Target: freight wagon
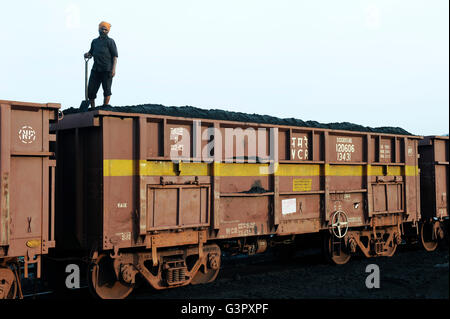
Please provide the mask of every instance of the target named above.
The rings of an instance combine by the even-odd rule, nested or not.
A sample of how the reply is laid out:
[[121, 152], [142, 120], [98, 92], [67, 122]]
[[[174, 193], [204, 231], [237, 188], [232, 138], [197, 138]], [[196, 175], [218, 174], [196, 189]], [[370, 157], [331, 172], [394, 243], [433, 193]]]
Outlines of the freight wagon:
[[97, 109], [89, 112], [68, 114], [52, 128], [57, 133], [56, 230], [57, 250], [73, 252], [87, 257], [90, 262], [89, 277], [93, 289], [101, 298], [124, 298], [132, 292], [139, 277], [157, 289], [211, 282], [218, 276], [223, 249], [233, 249], [251, 254], [265, 251], [267, 247], [307, 234], [322, 234], [329, 259], [338, 264], [346, 263], [353, 254], [361, 253], [367, 257], [392, 256], [407, 230], [418, 231], [421, 204], [418, 147], [421, 137], [401, 134], [354, 131], [202, 118], [111, 111]]
[[441, 136], [426, 136], [419, 144], [419, 148], [420, 156], [419, 163], [421, 183], [421, 213], [423, 222], [421, 225], [421, 239], [423, 247], [429, 251], [435, 250], [440, 242], [448, 235], [448, 222], [449, 218], [448, 205], [449, 201], [448, 197], [449, 189], [449, 137]]
[[55, 170], [56, 162], [51, 148], [55, 140], [55, 134], [49, 134], [49, 125], [57, 120], [60, 104], [42, 104], [7, 101], [0, 100], [0, 169], [1, 187], [0, 222], [0, 299], [22, 296], [19, 270], [19, 260], [23, 261], [24, 278], [28, 278], [28, 268], [34, 266], [38, 279], [41, 275], [41, 257], [47, 254], [49, 249], [55, 246], [54, 235], [54, 219], [55, 215], [54, 204]]
[[1, 181], [0, 234], [0, 298], [21, 297], [21, 268], [26, 278], [31, 267], [39, 278], [42, 272], [50, 281], [65, 282], [52, 267], [52, 261], [72, 262], [77, 259], [88, 263], [89, 282], [94, 293], [103, 298], [124, 298], [132, 292], [138, 281], [145, 280], [156, 290], [210, 282], [218, 276], [223, 251], [252, 254], [264, 252], [268, 247], [290, 243], [297, 239], [308, 241], [309, 235], [321, 235], [329, 261], [344, 264], [356, 253], [367, 257], [392, 256], [401, 241], [419, 235], [425, 249], [432, 251], [448, 233], [448, 137], [421, 137], [388, 128], [370, 129], [347, 125], [345, 131], [336, 126], [322, 127], [316, 122], [302, 122], [292, 119], [276, 121], [272, 117], [199, 111], [189, 114], [158, 109], [152, 115], [145, 107], [101, 109], [85, 112], [69, 112], [58, 122], [59, 104], [42, 104], [0, 101]]

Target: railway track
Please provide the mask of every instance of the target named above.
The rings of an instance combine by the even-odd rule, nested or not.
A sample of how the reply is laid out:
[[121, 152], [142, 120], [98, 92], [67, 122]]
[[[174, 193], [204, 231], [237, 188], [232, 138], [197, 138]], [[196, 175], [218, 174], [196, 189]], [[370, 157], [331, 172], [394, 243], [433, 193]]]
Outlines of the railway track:
[[[338, 266], [326, 264], [319, 248], [313, 248], [297, 251], [289, 258], [269, 250], [263, 254], [248, 256], [241, 255], [224, 257], [218, 278], [214, 282], [204, 285], [193, 285], [160, 291], [156, 291], [144, 284], [137, 287], [129, 299], [225, 299], [233, 298], [246, 299], [275, 299], [340, 298], [401, 298], [448, 298], [448, 248], [441, 248], [434, 252], [427, 252], [415, 246], [402, 245], [392, 258], [385, 257], [370, 259], [356, 256], [347, 264]], [[84, 284], [80, 289], [57, 294], [50, 290], [39, 291], [35, 296], [29, 292], [24, 295], [25, 299], [91, 299], [88, 287]], [[367, 288], [364, 283], [368, 275], [365, 270], [368, 264], [375, 264], [379, 266], [381, 275], [381, 288], [373, 290]]]
[[[221, 269], [219, 273], [218, 281], [239, 280], [241, 277], [257, 273], [263, 274], [269, 272], [280, 271], [280, 270], [298, 267], [302, 264], [312, 265], [324, 263], [320, 248], [314, 248], [295, 252], [290, 256], [281, 254], [270, 249], [266, 253], [250, 256], [242, 254], [230, 256], [226, 255], [222, 257], [222, 262]], [[24, 299], [43, 298], [75, 298], [91, 298], [89, 288], [86, 282], [82, 278], [82, 283], [80, 289], [66, 290], [63, 294], [37, 286], [36, 292], [34, 292], [35, 287], [28, 285], [24, 292]], [[144, 284], [136, 289], [134, 298], [147, 295], [155, 295], [164, 291], [156, 291], [151, 288]], [[207, 287], [204, 285], [200, 285], [196, 287]]]

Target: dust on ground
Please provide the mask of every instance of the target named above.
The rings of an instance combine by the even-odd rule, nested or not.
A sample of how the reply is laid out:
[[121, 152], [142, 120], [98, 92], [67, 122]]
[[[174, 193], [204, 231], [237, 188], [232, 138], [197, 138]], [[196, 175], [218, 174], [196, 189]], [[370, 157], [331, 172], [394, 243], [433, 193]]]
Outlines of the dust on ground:
[[[325, 263], [320, 254], [298, 254], [288, 261], [275, 261], [269, 264], [262, 258], [258, 257], [253, 261], [234, 261], [222, 270], [215, 282], [208, 284], [158, 291], [152, 293], [145, 289], [139, 289], [130, 297], [134, 299], [248, 299], [307, 299], [311, 298], [328, 299], [438, 299], [449, 299], [449, 257], [448, 248], [430, 252], [419, 249], [404, 248], [400, 247], [393, 257], [382, 257], [369, 259], [362, 257], [354, 257], [348, 264], [338, 266]], [[380, 288], [374, 288], [370, 289], [366, 287], [366, 279], [373, 272], [366, 272], [366, 267], [371, 264], [376, 264], [380, 271]]]

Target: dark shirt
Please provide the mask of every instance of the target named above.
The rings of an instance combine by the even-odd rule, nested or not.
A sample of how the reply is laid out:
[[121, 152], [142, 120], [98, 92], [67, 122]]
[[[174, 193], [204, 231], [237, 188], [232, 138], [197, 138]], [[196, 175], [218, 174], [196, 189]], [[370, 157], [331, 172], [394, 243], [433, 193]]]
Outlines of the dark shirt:
[[94, 58], [94, 64], [92, 70], [99, 72], [112, 71], [113, 61], [114, 57], [118, 57], [118, 53], [116, 45], [113, 39], [106, 36], [105, 38], [99, 37], [91, 41], [91, 47], [89, 51]]

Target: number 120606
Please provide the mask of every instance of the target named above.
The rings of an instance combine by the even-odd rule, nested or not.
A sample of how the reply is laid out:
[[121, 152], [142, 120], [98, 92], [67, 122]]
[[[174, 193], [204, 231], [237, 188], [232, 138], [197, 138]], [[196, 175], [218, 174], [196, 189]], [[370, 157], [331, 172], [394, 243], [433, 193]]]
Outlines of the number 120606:
[[336, 144], [337, 160], [340, 161], [351, 161], [351, 154], [355, 152], [355, 148], [354, 144], [338, 144], [340, 143]]

